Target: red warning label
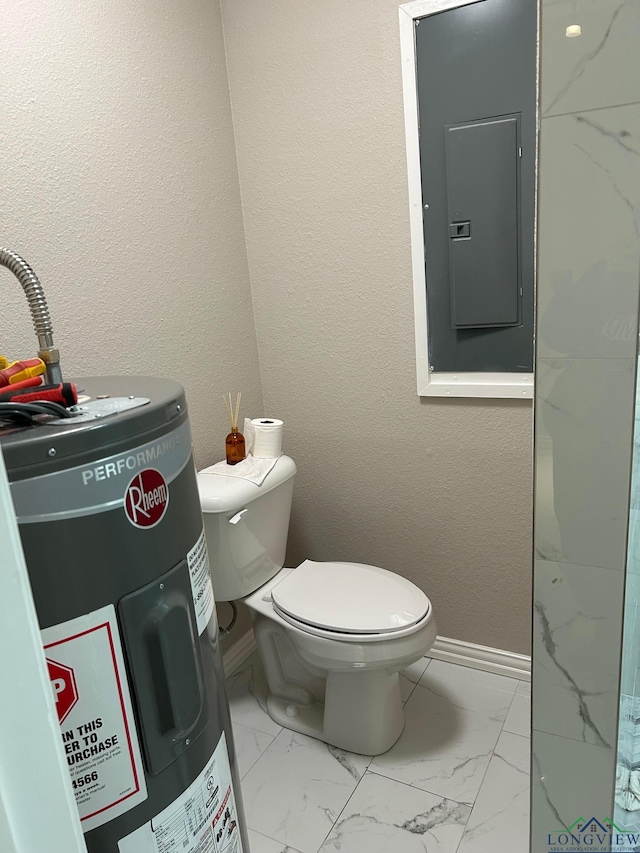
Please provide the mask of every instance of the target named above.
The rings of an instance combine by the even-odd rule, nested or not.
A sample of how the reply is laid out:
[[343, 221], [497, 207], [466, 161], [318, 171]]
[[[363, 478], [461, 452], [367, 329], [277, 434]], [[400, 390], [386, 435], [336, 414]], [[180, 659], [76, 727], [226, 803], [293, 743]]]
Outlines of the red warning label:
[[60, 733], [79, 816], [85, 832], [97, 827], [139, 804], [147, 797], [145, 781], [114, 605], [109, 605], [101, 609], [42, 631], [43, 644], [60, 726]]

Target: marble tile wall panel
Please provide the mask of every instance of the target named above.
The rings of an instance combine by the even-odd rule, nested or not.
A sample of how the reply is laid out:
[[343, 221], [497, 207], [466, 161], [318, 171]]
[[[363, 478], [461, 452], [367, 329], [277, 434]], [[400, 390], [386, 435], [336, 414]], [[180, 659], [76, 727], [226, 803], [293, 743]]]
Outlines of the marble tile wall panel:
[[[538, 213], [536, 412], [536, 490], [533, 681], [532, 853], [549, 853], [548, 833], [594, 815], [602, 820], [612, 817], [617, 748], [616, 735], [636, 369], [640, 251], [640, 4], [637, 0], [541, 0], [541, 116]], [[640, 564], [638, 560], [638, 586], [630, 590], [626, 606], [629, 625], [639, 626]], [[581, 37], [567, 40], [564, 32], [570, 23], [582, 26]], [[630, 694], [636, 686], [639, 668], [636, 664], [626, 676]]]
[[[635, 0], [582, 0], [578, 3], [565, 0], [543, 0], [542, 20], [541, 109], [543, 117], [601, 107], [640, 101], [640, 79], [637, 54], [640, 35], [640, 4]], [[565, 38], [566, 27], [572, 24], [581, 24], [583, 34], [577, 38]]]
[[624, 587], [624, 571], [536, 560], [534, 577], [533, 680], [533, 715], [535, 729], [611, 749], [615, 747], [619, 693], [619, 676], [617, 663], [621, 650], [620, 604]]
[[633, 425], [633, 401], [635, 393], [635, 360], [606, 358], [554, 359], [539, 358], [537, 362], [536, 385], [536, 443], [541, 445], [544, 452], [536, 461], [535, 553], [538, 559], [623, 570], [625, 565], [630, 471], [630, 453]]
[[537, 358], [634, 358], [636, 353], [638, 285], [640, 269], [640, 112], [637, 104], [551, 118], [542, 121], [539, 163], [538, 300]]
[[533, 816], [531, 834], [531, 853], [549, 853], [550, 847], [547, 835], [557, 830], [570, 827], [580, 816], [588, 820], [593, 816], [600, 820], [610, 819], [613, 811], [613, 782], [616, 762], [615, 750], [541, 732], [534, 729], [532, 747], [532, 774]]

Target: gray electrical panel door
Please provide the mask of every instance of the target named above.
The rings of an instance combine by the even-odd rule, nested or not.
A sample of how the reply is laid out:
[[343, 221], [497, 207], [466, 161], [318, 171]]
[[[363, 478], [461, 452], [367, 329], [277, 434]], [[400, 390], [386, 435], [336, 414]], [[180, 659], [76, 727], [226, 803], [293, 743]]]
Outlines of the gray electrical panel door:
[[534, 232], [536, 129], [536, 0], [483, 0], [417, 20], [415, 27], [428, 322], [429, 362], [434, 371], [530, 372], [533, 368]]
[[518, 247], [519, 230], [518, 199], [518, 115], [447, 127], [446, 148], [452, 314], [453, 328], [517, 325], [519, 321], [520, 283]]

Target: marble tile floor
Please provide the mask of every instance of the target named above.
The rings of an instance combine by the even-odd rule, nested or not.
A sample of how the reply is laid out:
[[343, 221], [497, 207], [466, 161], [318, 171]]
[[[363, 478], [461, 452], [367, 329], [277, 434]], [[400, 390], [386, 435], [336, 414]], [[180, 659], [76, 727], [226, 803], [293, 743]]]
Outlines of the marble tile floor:
[[398, 742], [384, 755], [373, 757], [351, 754], [277, 726], [265, 712], [265, 679], [256, 653], [226, 680], [252, 853], [446, 853], [529, 853], [529, 789], [530, 683], [423, 657], [401, 675], [402, 698], [405, 704], [406, 727]]

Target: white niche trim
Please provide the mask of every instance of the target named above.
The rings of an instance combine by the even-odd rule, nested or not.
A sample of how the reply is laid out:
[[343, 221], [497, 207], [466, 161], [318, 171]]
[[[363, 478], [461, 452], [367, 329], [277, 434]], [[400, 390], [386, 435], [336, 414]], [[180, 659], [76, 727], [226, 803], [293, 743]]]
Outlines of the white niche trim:
[[428, 333], [422, 203], [421, 171], [420, 164], [414, 20], [483, 0], [416, 0], [399, 6], [399, 16], [408, 182], [414, 302], [417, 392], [420, 396], [533, 399], [534, 373], [517, 373], [463, 372], [449, 373], [432, 371], [428, 359]]

